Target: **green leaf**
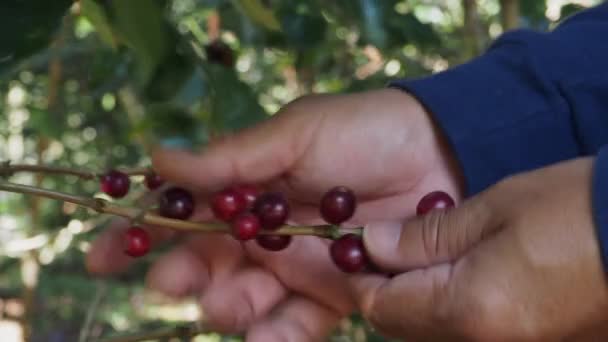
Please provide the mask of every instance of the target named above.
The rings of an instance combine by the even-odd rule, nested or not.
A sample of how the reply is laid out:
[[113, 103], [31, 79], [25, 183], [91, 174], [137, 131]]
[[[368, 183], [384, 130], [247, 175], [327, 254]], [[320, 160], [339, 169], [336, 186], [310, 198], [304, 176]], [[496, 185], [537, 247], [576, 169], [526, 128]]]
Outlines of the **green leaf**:
[[409, 13], [401, 15], [396, 13], [389, 17], [386, 24], [392, 40], [390, 45], [401, 46], [408, 44], [413, 44], [422, 49], [436, 46], [440, 44], [440, 40], [439, 36], [432, 25], [421, 22], [413, 13]]
[[359, 0], [359, 7], [360, 5], [363, 24], [363, 34], [366, 41], [380, 48], [384, 48], [387, 43], [387, 37], [384, 26], [384, 15], [383, 2], [375, 0]]
[[146, 109], [146, 116], [137, 130], [154, 136], [154, 138], [159, 139], [178, 136], [183, 138], [190, 139], [196, 135], [201, 126], [201, 124], [194, 116], [183, 109], [168, 103], [150, 104]]
[[154, 101], [163, 101], [172, 98], [180, 89], [185, 82], [188, 81], [194, 70], [194, 66], [190, 60], [175, 51], [162, 62], [156, 69], [152, 77], [146, 86], [144, 90], [145, 95]]
[[238, 79], [234, 71], [218, 65], [209, 65], [207, 68], [207, 75], [210, 79], [206, 82], [212, 86], [210, 122], [213, 128], [225, 132], [240, 130], [267, 118], [263, 109], [259, 104], [256, 96], [250, 87]]
[[565, 4], [567, 5], [563, 5], [560, 9], [560, 16], [559, 21], [562, 21], [582, 10], [586, 8], [585, 7], [581, 5], [575, 4]]
[[275, 31], [280, 31], [281, 26], [272, 9], [268, 8], [262, 4], [261, 0], [240, 0], [238, 2], [246, 14], [256, 23], [270, 30]]
[[30, 114], [30, 118], [28, 121], [27, 130], [34, 136], [43, 136], [53, 138], [58, 140], [62, 140], [62, 135], [65, 131], [65, 127], [64, 118], [56, 113], [51, 114], [47, 110], [38, 108], [32, 106], [29, 108]]
[[280, 31], [271, 31], [266, 29], [262, 26], [256, 25], [248, 14], [241, 9], [240, 11], [233, 6], [222, 6], [217, 9], [222, 20], [222, 29], [233, 32], [238, 36], [240, 41], [245, 44], [252, 44], [252, 45], [265, 43], [267, 34], [279, 35]]
[[288, 44], [302, 50], [314, 47], [323, 42], [327, 26], [325, 21], [321, 16], [307, 15], [292, 15], [294, 16], [284, 15], [281, 21], [283, 30], [287, 36]]
[[82, 13], [91, 23], [94, 26], [102, 41], [107, 44], [114, 49], [116, 49], [118, 45], [116, 38], [104, 8], [95, 2], [95, 0], [81, 0], [81, 9]]
[[278, 12], [281, 19], [281, 25], [288, 47], [294, 47], [299, 50], [304, 50], [316, 47], [326, 40], [327, 22], [320, 14], [319, 8], [311, 4], [300, 3], [296, 1], [285, 1], [282, 5]]
[[35, 1], [15, 0], [4, 0], [0, 2], [0, 26], [4, 32], [0, 37], [0, 69], [4, 69], [41, 50], [47, 47], [53, 35], [61, 24], [62, 18], [72, 4], [72, 0]]
[[546, 15], [545, 15], [547, 7], [546, 5], [546, 1], [539, 1], [519, 0], [521, 14], [525, 22], [529, 23], [530, 26], [535, 27], [540, 27], [547, 24], [548, 22]]
[[171, 44], [172, 32], [172, 28], [164, 17], [163, 11], [162, 2], [151, 0], [129, 0], [127, 1], [112, 1], [112, 8], [113, 22], [122, 39], [129, 48], [134, 52], [138, 69], [138, 81], [142, 86], [148, 83], [153, 76], [157, 68], [175, 47]]

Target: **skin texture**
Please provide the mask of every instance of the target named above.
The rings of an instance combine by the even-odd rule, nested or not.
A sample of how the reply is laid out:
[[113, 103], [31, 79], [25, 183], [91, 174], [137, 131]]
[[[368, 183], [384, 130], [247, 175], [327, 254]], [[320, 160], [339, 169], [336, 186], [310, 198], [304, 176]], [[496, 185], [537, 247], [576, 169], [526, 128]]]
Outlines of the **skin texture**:
[[[359, 203], [356, 214], [346, 226], [382, 220], [400, 221], [413, 216], [418, 201], [424, 194], [436, 190], [446, 191], [457, 199], [461, 197], [461, 177], [445, 143], [422, 106], [407, 94], [395, 89], [382, 90], [348, 95], [319, 95], [302, 98], [288, 105], [266, 122], [215, 142], [200, 152], [160, 150], [153, 154], [153, 168], [167, 181], [187, 188], [196, 194], [198, 203], [204, 203], [212, 192], [234, 183], [260, 183], [268, 189], [284, 192], [290, 199], [292, 223], [319, 224], [318, 203], [323, 193], [331, 187], [342, 185], [350, 187], [357, 195]], [[338, 270], [329, 257], [327, 242], [313, 237], [296, 237], [285, 251], [268, 253], [253, 242], [240, 243], [228, 236], [192, 234], [180, 237], [180, 244], [155, 262], [146, 278], [149, 287], [175, 297], [192, 296], [199, 298], [208, 324], [221, 332], [246, 332], [247, 341], [323, 341], [340, 320], [354, 310], [356, 301], [347, 290], [349, 277]], [[87, 257], [87, 268], [94, 274], [109, 275], [127, 271], [132, 261], [117, 249], [125, 223], [118, 220], [112, 228], [105, 231], [93, 245]], [[148, 227], [155, 242], [166, 240], [174, 235], [159, 227]], [[209, 208], [200, 204], [191, 220], [203, 221], [211, 218]]]
[[376, 275], [355, 275], [349, 281], [364, 315], [380, 332], [414, 341], [440, 340], [457, 341], [608, 341], [608, 289], [593, 225], [590, 200], [592, 159], [587, 158], [566, 162], [509, 178], [453, 209], [432, 212], [426, 216], [407, 221], [403, 224], [387, 223], [368, 227], [363, 240], [373, 261], [382, 268], [399, 273], [391, 279]]

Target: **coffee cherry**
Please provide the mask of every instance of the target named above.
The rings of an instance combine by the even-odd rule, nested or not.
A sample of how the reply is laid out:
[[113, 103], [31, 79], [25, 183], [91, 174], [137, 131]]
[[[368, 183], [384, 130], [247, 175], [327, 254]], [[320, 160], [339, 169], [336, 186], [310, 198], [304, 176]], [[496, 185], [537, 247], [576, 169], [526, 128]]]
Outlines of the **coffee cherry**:
[[212, 63], [219, 64], [223, 65], [227, 67], [233, 67], [235, 62], [233, 52], [231, 48], [226, 44], [219, 40], [216, 40], [205, 46], [205, 50], [208, 61]]
[[253, 213], [257, 215], [260, 220], [262, 227], [267, 230], [276, 230], [285, 223], [289, 215], [290, 208], [288, 202], [282, 194], [275, 192], [270, 192], [261, 195], [254, 204], [253, 209]]
[[127, 174], [115, 170], [111, 170], [106, 173], [100, 176], [100, 182], [101, 190], [105, 193], [114, 198], [121, 198], [125, 196], [129, 191], [130, 184], [130, 180]]
[[246, 212], [239, 215], [232, 221], [231, 225], [233, 236], [238, 240], [244, 241], [249, 240], [255, 238], [257, 234], [261, 227], [260, 222], [256, 215]]
[[242, 196], [245, 200], [247, 205], [247, 209], [251, 209], [253, 206], [257, 198], [260, 194], [260, 189], [254, 185], [244, 184], [239, 184], [241, 185], [236, 185], [232, 187], [234, 191]]
[[140, 257], [148, 253], [150, 249], [150, 238], [147, 232], [143, 229], [139, 227], [135, 226], [129, 228], [125, 233], [125, 240], [124, 253], [132, 257]]
[[432, 210], [437, 209], [444, 209], [451, 208], [455, 206], [455, 202], [450, 195], [442, 191], [435, 191], [430, 193], [429, 193], [422, 198], [417, 205], [416, 212], [418, 216], [424, 215]]
[[191, 194], [187, 191], [181, 188], [174, 187], [167, 190], [161, 195], [159, 203], [159, 212], [162, 216], [175, 219], [186, 220], [191, 216], [194, 210], [194, 200]]
[[259, 235], [255, 238], [258, 245], [267, 250], [272, 251], [279, 251], [284, 249], [288, 247], [292, 240], [291, 236], [287, 235]]
[[153, 171], [151, 171], [145, 175], [145, 180], [144, 180], [146, 187], [150, 190], [154, 190], [161, 186], [163, 183], [164, 185], [164, 179], [163, 179], [157, 174]]
[[352, 217], [356, 208], [356, 199], [354, 193], [349, 189], [343, 186], [339, 186], [331, 189], [322, 197], [320, 204], [320, 212], [323, 219], [328, 223], [337, 225], [346, 221]]
[[330, 248], [330, 254], [333, 261], [343, 272], [350, 273], [354, 273], [363, 270], [367, 263], [367, 258], [364, 246], [361, 238], [354, 234], [346, 234], [331, 243]]
[[228, 188], [216, 193], [211, 200], [211, 208], [216, 218], [224, 221], [229, 222], [242, 212], [247, 209], [247, 203], [245, 198], [241, 194], [230, 188]]

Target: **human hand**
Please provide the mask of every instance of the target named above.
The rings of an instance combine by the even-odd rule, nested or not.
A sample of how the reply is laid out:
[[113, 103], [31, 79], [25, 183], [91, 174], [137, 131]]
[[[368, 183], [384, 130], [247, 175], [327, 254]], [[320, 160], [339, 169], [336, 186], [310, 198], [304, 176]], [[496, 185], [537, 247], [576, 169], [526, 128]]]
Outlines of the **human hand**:
[[425, 216], [408, 221], [402, 225], [389, 223], [365, 228], [364, 241], [373, 263], [393, 272], [403, 272], [392, 278], [375, 275], [354, 275], [350, 281], [360, 308], [366, 318], [381, 331], [388, 335], [415, 340], [534, 341], [604, 341], [608, 339], [608, 288], [592, 221], [591, 194], [592, 159], [588, 158], [563, 163], [506, 179], [488, 190], [462, 203], [460, 207], [444, 211], [434, 211]]
[[[212, 144], [199, 154], [170, 150], [157, 152], [153, 158], [155, 170], [164, 178], [198, 193], [201, 203], [212, 191], [234, 183], [254, 183], [286, 193], [292, 205], [291, 219], [300, 224], [319, 224], [318, 203], [321, 196], [330, 187], [342, 184], [354, 190], [360, 202], [350, 225], [358, 225], [381, 219], [401, 220], [412, 215], [418, 200], [427, 192], [440, 189], [460, 198], [459, 176], [445, 145], [423, 108], [413, 98], [399, 90], [385, 89], [377, 91], [347, 95], [324, 95], [308, 97], [293, 102], [268, 121]], [[175, 296], [190, 295], [199, 296], [209, 324], [218, 331], [237, 332], [247, 330], [248, 341], [299, 341], [322, 340], [338, 322], [354, 308], [354, 299], [345, 291], [347, 277], [334, 266], [328, 254], [327, 242], [316, 237], [296, 237], [289, 248], [282, 252], [267, 252], [251, 242], [241, 244], [231, 237], [192, 234], [179, 246], [156, 262], [148, 274], [147, 282], [150, 287]], [[116, 228], [102, 235], [88, 254], [88, 268], [95, 274], [109, 274], [125, 271], [132, 260], [121, 255], [119, 240], [125, 223], [119, 223]], [[205, 220], [210, 218], [208, 207], [200, 206], [194, 219]], [[155, 229], [156, 240], [166, 238], [166, 232]]]

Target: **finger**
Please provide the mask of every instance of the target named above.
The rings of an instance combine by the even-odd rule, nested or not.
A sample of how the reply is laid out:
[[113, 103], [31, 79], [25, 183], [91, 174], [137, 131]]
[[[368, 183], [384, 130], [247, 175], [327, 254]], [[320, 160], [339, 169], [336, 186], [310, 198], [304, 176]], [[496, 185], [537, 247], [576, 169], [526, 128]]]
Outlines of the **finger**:
[[182, 245], [172, 250], [157, 260], [149, 271], [146, 277], [146, 283], [147, 287], [171, 297], [178, 298], [193, 295], [197, 295], [204, 290], [211, 280], [211, 276], [209, 268], [200, 257], [186, 246]]
[[171, 150], [158, 150], [154, 152], [152, 157], [155, 170], [163, 177], [179, 184], [183, 184], [191, 187], [205, 189], [217, 189], [233, 183], [262, 183], [287, 171], [303, 152], [312, 135], [314, 126], [310, 121], [305, 124], [301, 123], [301, 119], [290, 113], [284, 112], [263, 123], [240, 132], [235, 135], [209, 145], [205, 150], [197, 154], [185, 151]]
[[[116, 218], [110, 224], [95, 240], [86, 255], [85, 264], [88, 271], [93, 274], [104, 275], [108, 275], [121, 273], [128, 269], [136, 259], [125, 254], [124, 249], [125, 244], [124, 237], [126, 232], [130, 225], [128, 219]], [[143, 227], [148, 233], [150, 237], [152, 247], [159, 244], [163, 241], [170, 239], [174, 236], [174, 232], [168, 229], [157, 227]]]
[[256, 323], [248, 330], [246, 337], [246, 342], [281, 342], [285, 341], [296, 342], [325, 341], [330, 333], [337, 325], [342, 317], [340, 314], [307, 298], [294, 296], [283, 303], [273, 312], [271, 316]]
[[452, 334], [450, 304], [448, 286], [453, 265], [447, 264], [441, 264], [429, 268], [412, 271], [390, 279], [381, 276], [365, 274], [353, 276], [350, 280], [360, 310], [365, 318], [377, 329], [387, 336], [403, 338], [418, 338], [423, 337], [427, 339], [432, 336], [436, 338], [442, 337], [435, 335], [439, 332]]
[[337, 268], [330, 258], [327, 241], [315, 237], [299, 236], [293, 238], [288, 248], [279, 252], [268, 251], [257, 245], [255, 241], [246, 243], [245, 246], [249, 256], [255, 261], [275, 273], [281, 282], [290, 289], [321, 303], [325, 303], [336, 312], [345, 313], [352, 311], [355, 302], [350, 295], [343, 290], [347, 287], [347, 278], [344, 273]]
[[244, 331], [255, 321], [267, 315], [271, 309], [286, 297], [287, 293], [286, 289], [273, 274], [259, 267], [248, 267], [237, 271], [229, 277], [221, 279], [213, 279], [201, 298], [201, 304], [205, 317], [205, 323], [214, 330], [223, 333], [236, 333]]
[[457, 258], [486, 236], [499, 228], [501, 220], [500, 212], [494, 206], [487, 195], [481, 194], [458, 207], [445, 210], [434, 210], [424, 216], [412, 219], [403, 223], [392, 221], [387, 221], [370, 224], [365, 227], [363, 237], [366, 249], [373, 263], [382, 269], [394, 272], [400, 272], [453, 260]]
[[[340, 225], [345, 228], [352, 227], [360, 227], [371, 222], [383, 220], [389, 217], [394, 221], [410, 219], [414, 216], [416, 204], [422, 196], [419, 192], [406, 192], [395, 195], [368, 199], [358, 202], [356, 211], [353, 217]], [[328, 224], [321, 217], [319, 209], [318, 201], [310, 204], [297, 202], [290, 203], [290, 219], [298, 224], [309, 225], [321, 225]]]

